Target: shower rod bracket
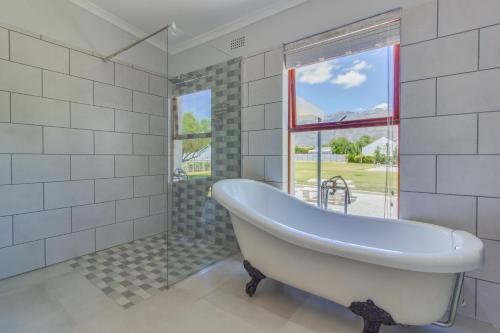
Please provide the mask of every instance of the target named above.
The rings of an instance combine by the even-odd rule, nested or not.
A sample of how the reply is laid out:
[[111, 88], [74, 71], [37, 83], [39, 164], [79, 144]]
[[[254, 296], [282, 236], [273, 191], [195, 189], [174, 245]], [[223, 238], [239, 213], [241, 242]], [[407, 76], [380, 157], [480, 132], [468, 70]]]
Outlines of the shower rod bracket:
[[102, 58], [102, 60], [106, 62], [120, 54], [139, 44], [148, 39], [163, 31], [170, 29], [168, 28], [176, 29], [176, 25], [175, 22], [173, 22], [152, 33], [132, 43], [107, 56]]

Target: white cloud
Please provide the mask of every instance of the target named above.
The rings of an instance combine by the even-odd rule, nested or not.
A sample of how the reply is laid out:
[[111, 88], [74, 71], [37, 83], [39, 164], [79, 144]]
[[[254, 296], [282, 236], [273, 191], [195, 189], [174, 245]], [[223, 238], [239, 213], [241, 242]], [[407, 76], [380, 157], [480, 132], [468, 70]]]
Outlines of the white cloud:
[[360, 61], [361, 60], [355, 60], [354, 62], [353, 60], [353, 65], [348, 69], [350, 70], [358, 72], [362, 70], [371, 68], [372, 66], [369, 64], [364, 60]]
[[388, 103], [384, 102], [379, 104], [378, 104], [373, 107], [373, 109], [380, 109], [387, 110], [388, 108]]
[[302, 68], [297, 69], [297, 77], [299, 82], [303, 83], [312, 84], [310, 85], [322, 83], [329, 81], [332, 77], [332, 70], [338, 68], [337, 61], [333, 60], [334, 61], [323, 62], [313, 65]]
[[332, 81], [331, 79], [331, 83], [342, 86], [345, 88], [350, 88], [358, 86], [362, 84], [366, 81], [367, 78], [365, 74], [352, 70], [351, 70], [347, 72], [346, 73], [337, 75]]

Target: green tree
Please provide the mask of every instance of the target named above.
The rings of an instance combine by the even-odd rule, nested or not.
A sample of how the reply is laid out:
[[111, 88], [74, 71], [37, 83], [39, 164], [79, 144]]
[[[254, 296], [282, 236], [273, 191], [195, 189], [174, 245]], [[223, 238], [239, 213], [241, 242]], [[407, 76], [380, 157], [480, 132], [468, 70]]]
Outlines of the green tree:
[[[182, 142], [182, 162], [186, 162], [194, 159], [198, 157], [210, 146], [211, 142], [211, 138], [199, 138], [195, 139], [184, 139]], [[210, 120], [206, 119], [199, 121], [198, 120], [193, 112], [187, 112], [183, 114], [182, 121], [182, 134], [190, 134], [211, 133], [211, 125]]]
[[330, 146], [332, 154], [349, 154], [350, 151], [351, 153], [352, 147], [352, 142], [348, 139], [344, 137], [338, 137], [340, 138], [335, 138], [330, 141], [328, 145]]
[[295, 148], [295, 153], [298, 154], [305, 154], [309, 153], [310, 149], [311, 150], [315, 148], [308, 146], [300, 146], [296, 145]]
[[365, 147], [366, 146], [374, 141], [373, 137], [372, 137], [368, 135], [362, 135], [356, 142], [356, 144], [361, 148]]

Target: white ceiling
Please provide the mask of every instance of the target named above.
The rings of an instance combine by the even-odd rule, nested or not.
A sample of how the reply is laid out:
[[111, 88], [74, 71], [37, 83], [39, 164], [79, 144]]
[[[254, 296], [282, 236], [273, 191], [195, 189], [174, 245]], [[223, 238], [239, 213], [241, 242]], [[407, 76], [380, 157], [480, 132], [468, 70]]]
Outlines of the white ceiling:
[[[142, 37], [172, 22], [176, 22], [177, 30], [169, 40], [169, 53], [177, 53], [221, 36], [300, 4], [309, 0], [139, 0], [70, 0], [75, 4], [112, 23], [135, 36]], [[148, 41], [152, 44], [165, 50], [165, 35], [160, 34]]]

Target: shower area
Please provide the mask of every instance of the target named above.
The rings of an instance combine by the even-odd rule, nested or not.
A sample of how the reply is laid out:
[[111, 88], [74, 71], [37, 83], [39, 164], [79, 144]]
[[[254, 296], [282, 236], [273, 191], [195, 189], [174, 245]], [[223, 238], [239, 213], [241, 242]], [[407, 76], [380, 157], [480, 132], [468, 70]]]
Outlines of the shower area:
[[[241, 58], [235, 58], [212, 46], [205, 44], [198, 49], [208, 57], [203, 64], [183, 62], [183, 67], [190, 70], [182, 72], [178, 70], [169, 47], [170, 42], [187, 34], [172, 24], [146, 37], [158, 36], [165, 41], [166, 50], [163, 98], [163, 117], [154, 119], [164, 123], [157, 125], [163, 129], [163, 148], [162, 165], [164, 201], [150, 202], [150, 213], [159, 205], [163, 206], [164, 215], [163, 228], [160, 232], [109, 248], [72, 259], [69, 264], [121, 306], [128, 308], [170, 287], [216, 262], [235, 254], [239, 251], [228, 212], [211, 197], [211, 186], [218, 180], [241, 177], [241, 165], [240, 121], [241, 113]], [[134, 43], [107, 57], [109, 61], [122, 52], [126, 52], [138, 43]]]

